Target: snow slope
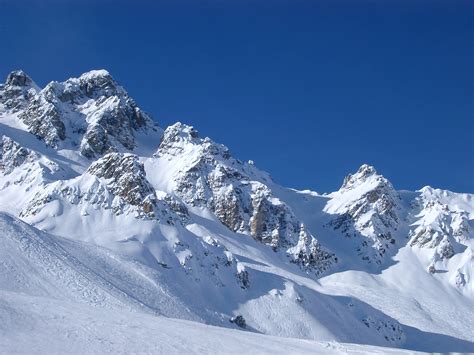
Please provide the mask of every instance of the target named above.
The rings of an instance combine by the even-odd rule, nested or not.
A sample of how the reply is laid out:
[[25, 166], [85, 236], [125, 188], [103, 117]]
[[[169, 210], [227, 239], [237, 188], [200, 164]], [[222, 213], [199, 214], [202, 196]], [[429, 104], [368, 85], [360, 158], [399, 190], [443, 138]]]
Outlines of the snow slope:
[[9, 321], [0, 323], [0, 347], [4, 353], [72, 354], [76, 353], [99, 354], [109, 353], [118, 354], [140, 353], [145, 354], [204, 354], [233, 353], [284, 354], [290, 353], [307, 354], [369, 354], [401, 354], [414, 352], [363, 345], [313, 341], [298, 339], [276, 337], [210, 326], [198, 323], [124, 311], [103, 309], [97, 310], [81, 306], [70, 302], [38, 297], [30, 298], [24, 296], [0, 291], [0, 317]]
[[[339, 352], [356, 353], [396, 353], [398, 351], [364, 345], [345, 344], [337, 342], [320, 342], [263, 336], [246, 331], [226, 330], [197, 323], [164, 318], [163, 315], [190, 319], [194, 315], [178, 312], [187, 308], [171, 298], [168, 290], [164, 290], [158, 282], [154, 271], [116, 254], [94, 245], [68, 241], [39, 231], [11, 216], [0, 214], [1, 245], [0, 314], [2, 318], [0, 344], [5, 352], [31, 353], [32, 349], [38, 353], [67, 353], [140, 352], [203, 353], [229, 352], [272, 353], [276, 352], [319, 353]], [[415, 332], [417, 339], [427, 337], [439, 351], [445, 349], [470, 350], [469, 342], [460, 342], [448, 337], [438, 338], [421, 332]], [[359, 305], [353, 299], [347, 306], [356, 310]]]
[[[463, 194], [425, 187], [417, 192], [399, 191], [372, 167], [364, 164], [357, 172], [346, 177], [339, 191], [323, 195], [310, 191], [298, 191], [280, 186], [251, 162], [238, 161], [226, 147], [200, 135], [193, 127], [178, 123], [163, 130], [150, 119], [106, 71], [93, 71], [62, 83], [52, 82], [42, 90], [22, 71], [13, 72], [0, 88], [0, 289], [2, 319], [9, 320], [0, 331], [8, 351], [28, 352], [28, 338], [39, 340], [57, 331], [64, 335], [40, 349], [60, 352], [71, 339], [92, 341], [90, 352], [124, 351], [125, 338], [137, 352], [172, 349], [219, 352], [211, 338], [222, 336], [229, 352], [241, 349], [269, 352], [293, 347], [304, 353], [310, 346], [319, 351], [381, 351], [373, 346], [421, 351], [474, 351], [474, 284], [473, 275], [474, 206], [472, 194]], [[150, 335], [156, 330], [167, 335], [166, 339], [156, 339]], [[242, 330], [234, 319], [239, 316], [246, 321]], [[142, 334], [130, 324], [144, 324]], [[267, 336], [307, 339], [307, 341], [289, 340]], [[131, 323], [124, 324], [124, 311]]]

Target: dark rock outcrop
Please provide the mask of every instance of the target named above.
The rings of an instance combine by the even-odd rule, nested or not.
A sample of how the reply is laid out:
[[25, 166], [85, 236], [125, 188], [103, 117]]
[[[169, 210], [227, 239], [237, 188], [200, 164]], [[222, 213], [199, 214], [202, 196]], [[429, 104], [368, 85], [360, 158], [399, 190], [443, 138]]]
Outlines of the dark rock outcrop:
[[35, 160], [39, 157], [36, 153], [31, 151], [28, 149], [21, 146], [10, 138], [5, 136], [0, 139], [0, 172], [6, 175], [12, 172], [15, 168], [20, 166], [26, 162]]
[[26, 73], [21, 70], [13, 71], [8, 75], [5, 83], [0, 85], [0, 104], [2, 104], [9, 110], [13, 112], [17, 112], [25, 108], [36, 92], [36, 86], [30, 77]]
[[87, 170], [88, 173], [107, 180], [107, 185], [114, 195], [119, 196], [128, 203], [133, 206], [140, 206], [146, 214], [152, 214], [156, 205], [157, 198], [154, 189], [147, 180], [143, 164], [139, 161], [137, 156], [131, 154], [111, 153], [93, 163]]
[[230, 322], [235, 324], [239, 327], [242, 328], [246, 328], [246, 322], [243, 316], [241, 315], [237, 315], [237, 316], [230, 318]]

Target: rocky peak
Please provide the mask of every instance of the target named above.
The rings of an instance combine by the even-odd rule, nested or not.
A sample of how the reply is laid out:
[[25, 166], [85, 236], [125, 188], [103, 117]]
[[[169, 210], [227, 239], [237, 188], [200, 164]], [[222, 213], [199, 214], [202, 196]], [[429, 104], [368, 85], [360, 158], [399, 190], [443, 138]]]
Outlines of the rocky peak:
[[25, 108], [27, 103], [36, 92], [37, 86], [27, 74], [21, 70], [17, 70], [11, 72], [7, 77], [5, 84], [0, 85], [0, 104], [3, 104], [6, 108], [15, 112]]
[[198, 132], [191, 126], [180, 123], [182, 122], [178, 122], [166, 128], [163, 134], [157, 153], [157, 155], [169, 153], [173, 154], [182, 151], [183, 147], [182, 148], [183, 144], [200, 144], [199, 136]]
[[5, 85], [12, 86], [19, 86], [21, 87], [30, 86], [34, 85], [32, 80], [24, 71], [20, 70], [15, 70], [17, 71], [12, 71], [7, 77], [5, 84]]
[[371, 262], [382, 263], [385, 253], [397, 242], [393, 234], [398, 228], [400, 221], [400, 197], [390, 182], [381, 175], [377, 174], [376, 169], [364, 163], [355, 174], [351, 174], [346, 177], [340, 190], [332, 194], [331, 199], [325, 207], [325, 211], [336, 216], [329, 222], [336, 230], [340, 230], [346, 237], [361, 237], [361, 242], [357, 249], [362, 259]]
[[[19, 117], [28, 128], [29, 132], [35, 135], [51, 147], [58, 148], [63, 146], [63, 141], [68, 141], [67, 146], [75, 146], [86, 157], [91, 158], [115, 151], [132, 150], [136, 147], [135, 134], [138, 130], [156, 130], [155, 124], [151, 118], [139, 108], [135, 102], [106, 70], [93, 70], [82, 75], [78, 78], [72, 78], [62, 82], [51, 82], [43, 89], [37, 92], [29, 92], [29, 96], [24, 98]], [[21, 83], [29, 80], [18, 74], [9, 81]]]
[[176, 143], [182, 141], [186, 141], [191, 142], [195, 139], [199, 138], [199, 134], [197, 130], [192, 126], [187, 125], [180, 122], [178, 122], [166, 128], [163, 137], [163, 142]]
[[96, 161], [87, 169], [87, 173], [106, 179], [108, 188], [117, 196], [119, 196], [132, 206], [140, 206], [145, 213], [152, 214], [157, 201], [155, 191], [146, 178], [145, 170], [143, 165], [138, 159], [138, 157], [132, 154], [114, 153], [110, 153], [101, 158]]
[[74, 104], [83, 104], [91, 99], [96, 100], [102, 100], [113, 96], [122, 97], [131, 100], [126, 92], [113, 78], [106, 70], [93, 70], [83, 74], [77, 78], [70, 78], [63, 82], [52, 81], [42, 90], [42, 94], [48, 101], [53, 102], [55, 101], [66, 102]]
[[103, 69], [101, 70], [93, 70], [83, 74], [78, 78], [79, 83], [80, 83], [79, 87], [83, 90], [86, 95], [91, 98], [96, 98], [102, 96], [109, 97], [115, 95], [119, 93], [123, 93], [123, 89], [117, 84], [108, 71]]
[[209, 164], [213, 160], [226, 159], [230, 159], [231, 157], [229, 150], [226, 146], [213, 142], [209, 137], [201, 138], [198, 132], [194, 127], [177, 122], [165, 130], [159, 147], [156, 156], [162, 156], [167, 154], [174, 155], [181, 154], [185, 150], [192, 150], [200, 158], [206, 160]]
[[340, 189], [347, 189], [345, 190], [351, 189], [367, 181], [369, 178], [374, 177], [381, 180], [383, 177], [377, 174], [377, 172], [374, 167], [367, 164], [363, 164], [358, 170], [355, 174], [350, 174], [345, 177], [343, 184]]
[[[332, 207], [340, 212], [341, 210], [352, 207], [356, 204], [359, 208], [362, 205], [369, 205], [377, 210], [377, 212], [382, 214], [389, 213], [392, 207], [396, 207], [400, 198], [398, 194], [390, 182], [385, 178], [377, 173], [374, 167], [364, 164], [358, 170], [355, 174], [349, 174], [345, 179], [343, 184], [338, 192], [333, 195], [334, 202]], [[364, 209], [357, 208], [357, 214], [363, 213]]]

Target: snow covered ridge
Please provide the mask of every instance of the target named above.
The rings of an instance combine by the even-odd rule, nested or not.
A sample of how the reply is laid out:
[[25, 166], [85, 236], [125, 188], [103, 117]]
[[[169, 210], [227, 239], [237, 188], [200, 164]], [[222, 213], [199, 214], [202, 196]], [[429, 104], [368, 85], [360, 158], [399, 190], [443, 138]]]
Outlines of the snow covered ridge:
[[[474, 196], [426, 187], [418, 191], [399, 191], [373, 167], [366, 164], [345, 178], [339, 191], [323, 195], [310, 191], [298, 191], [280, 186], [252, 163], [235, 159], [227, 147], [199, 134], [195, 128], [178, 122], [162, 130], [105, 70], [96, 70], [62, 82], [52, 82], [41, 90], [24, 71], [12, 72], [0, 89], [0, 267], [0, 299], [11, 300], [10, 292], [27, 294], [21, 305], [38, 304], [27, 297], [54, 298], [73, 307], [101, 307], [113, 312], [127, 306], [136, 318], [159, 315], [271, 335], [384, 346], [429, 351], [474, 351], [474, 336], [471, 325], [474, 314]], [[0, 325], [0, 348], [3, 329]]]
[[[208, 138], [200, 138], [198, 132], [192, 127], [178, 123], [166, 129], [157, 152], [154, 156], [159, 162], [152, 162], [148, 166], [167, 171], [172, 191], [188, 204], [209, 208], [224, 225], [234, 232], [248, 234], [257, 240], [271, 246], [274, 250], [285, 249], [292, 262], [309, 271], [314, 271], [318, 276], [338, 261], [335, 255], [321, 246], [287, 205], [272, 194], [272, 190], [258, 179], [264, 181], [270, 179], [253, 166], [233, 159], [227, 147], [215, 143]], [[177, 164], [184, 161], [185, 165]]]
[[396, 241], [393, 235], [400, 225], [400, 197], [389, 181], [377, 173], [373, 167], [364, 164], [354, 175], [348, 175], [339, 191], [333, 193], [325, 208], [326, 212], [338, 216], [331, 220], [330, 225], [339, 230], [348, 238], [359, 237], [362, 241], [356, 250], [362, 259], [380, 264], [383, 262], [384, 254], [392, 248]]

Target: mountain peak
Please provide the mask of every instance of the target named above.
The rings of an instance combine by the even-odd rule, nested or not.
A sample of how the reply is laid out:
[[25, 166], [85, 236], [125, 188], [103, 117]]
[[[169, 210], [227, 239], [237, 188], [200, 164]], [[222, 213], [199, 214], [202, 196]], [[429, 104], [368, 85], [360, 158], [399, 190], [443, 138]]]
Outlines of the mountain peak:
[[357, 172], [357, 174], [360, 174], [364, 176], [368, 176], [370, 175], [377, 174], [376, 170], [373, 166], [366, 164], [362, 164], [364, 165], [361, 165]]
[[332, 195], [332, 199], [326, 204], [325, 211], [336, 216], [330, 223], [336, 230], [341, 230], [346, 237], [360, 237], [361, 242], [357, 247], [358, 253], [362, 259], [370, 263], [374, 262], [379, 265], [384, 262], [386, 252], [391, 251], [386, 255], [391, 255], [396, 251], [394, 235], [400, 223], [400, 197], [389, 181], [377, 172], [374, 167], [364, 163], [355, 174], [350, 174], [345, 178], [341, 189]]
[[202, 157], [200, 158], [207, 157], [203, 160], [210, 161], [216, 159], [219, 157], [225, 160], [231, 158], [231, 155], [228, 148], [211, 140], [209, 137], [203, 138], [200, 137], [198, 132], [194, 127], [178, 122], [166, 128], [162, 137], [161, 142], [157, 151], [156, 156], [168, 154], [174, 155], [187, 153], [189, 156]]
[[176, 123], [166, 128], [163, 138], [169, 141], [177, 142], [182, 140], [191, 141], [196, 138], [199, 138], [199, 134], [197, 130], [192, 126], [184, 124], [180, 122], [176, 122]]
[[350, 189], [365, 182], [372, 177], [378, 177], [383, 179], [382, 175], [379, 175], [374, 167], [367, 164], [363, 164], [357, 171], [355, 174], [350, 174], [346, 176], [342, 185], [341, 189]]
[[14, 71], [7, 77], [7, 84], [0, 86], [0, 102], [9, 110], [13, 112], [22, 111], [17, 117], [27, 126], [27, 130], [53, 148], [78, 147], [81, 154], [87, 158], [93, 158], [113, 151], [132, 150], [137, 146], [135, 135], [139, 130], [155, 129], [155, 124], [151, 118], [139, 108], [135, 102], [119, 84], [115, 81], [106, 69], [88, 71], [77, 78], [71, 78], [63, 82], [52, 81], [41, 91], [23, 71]]
[[81, 73], [80, 79], [87, 80], [98, 78], [112, 78], [112, 77], [108, 71], [104, 69], [99, 69], [97, 70], [91, 70], [82, 74]]
[[19, 87], [29, 86], [33, 84], [33, 82], [31, 78], [22, 70], [15, 70], [10, 73], [7, 77], [5, 84], [7, 85], [14, 86], [21, 86]]
[[33, 81], [23, 70], [15, 70], [8, 75], [4, 84], [0, 84], [0, 104], [3, 104], [6, 109], [12, 112], [16, 112], [25, 108], [28, 102], [35, 94], [39, 89], [37, 85]]
[[[97, 98], [101, 96], [109, 97], [111, 96], [125, 94], [124, 90], [114, 79], [107, 70], [102, 69], [100, 70], [92, 70], [88, 72], [82, 74], [78, 79], [79, 83], [79, 87], [85, 92], [86, 96], [93, 98]], [[69, 79], [74, 81], [76, 79]]]

